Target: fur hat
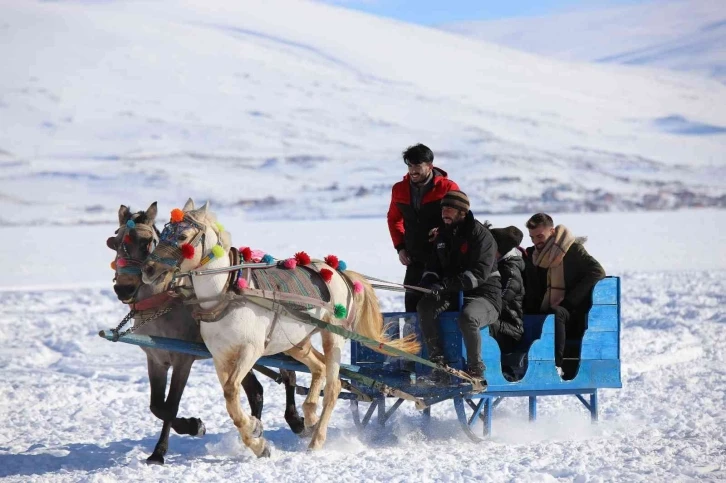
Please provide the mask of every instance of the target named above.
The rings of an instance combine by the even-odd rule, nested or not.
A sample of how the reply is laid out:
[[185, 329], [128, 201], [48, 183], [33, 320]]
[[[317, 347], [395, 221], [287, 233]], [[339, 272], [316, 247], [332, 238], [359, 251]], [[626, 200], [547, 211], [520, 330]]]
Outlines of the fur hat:
[[464, 192], [456, 190], [451, 190], [445, 194], [441, 201], [441, 206], [443, 207], [447, 206], [451, 207], [467, 212], [469, 211], [470, 205], [468, 197]]
[[520, 245], [523, 239], [523, 232], [515, 226], [510, 226], [505, 228], [495, 228], [490, 230], [497, 244], [500, 255], [504, 255], [516, 247]]

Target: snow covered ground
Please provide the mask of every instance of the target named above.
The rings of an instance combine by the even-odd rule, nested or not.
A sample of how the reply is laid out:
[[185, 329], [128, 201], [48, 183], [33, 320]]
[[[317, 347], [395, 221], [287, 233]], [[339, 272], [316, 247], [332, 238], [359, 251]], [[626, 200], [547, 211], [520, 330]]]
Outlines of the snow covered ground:
[[[590, 235], [588, 247], [611, 274], [623, 276], [623, 389], [601, 392], [601, 423], [591, 426], [587, 414], [573, 397], [544, 398], [540, 406], [538, 422], [526, 422], [526, 401], [508, 400], [496, 409], [492, 441], [473, 445], [460, 432], [450, 403], [434, 407], [432, 425], [424, 429], [417, 411], [405, 404], [386, 433], [356, 433], [344, 401], [335, 410], [325, 450], [314, 454], [305, 453], [306, 445], [289, 431], [283, 419], [283, 389], [264, 379], [266, 401], [264, 416], [266, 435], [274, 446], [272, 459], [258, 460], [240, 444], [235, 430], [225, 411], [222, 394], [209, 360], [196, 363], [182, 401], [180, 415], [202, 417], [209, 433], [201, 439], [172, 435], [165, 467], [146, 467], [144, 460], [154, 447], [160, 426], [149, 412], [145, 359], [139, 348], [100, 340], [95, 333], [116, 324], [125, 312], [110, 288], [110, 252], [103, 243], [114, 225], [34, 228], [2, 227], [0, 233], [2, 271], [0, 301], [0, 418], [5, 424], [0, 436], [0, 477], [7, 481], [210, 481], [237, 479], [256, 481], [597, 481], [723, 481], [726, 476], [726, 392], [726, 310], [725, 211], [692, 210], [679, 212], [556, 216], [578, 234]], [[237, 244], [252, 244], [282, 257], [302, 248], [320, 256], [332, 251], [348, 261], [350, 266], [375, 276], [400, 279], [402, 272], [386, 237], [385, 220], [335, 220], [300, 223], [235, 221], [223, 218]], [[380, 293], [384, 310], [400, 309], [400, 295]], [[496, 225], [524, 223], [526, 216], [492, 217]], [[37, 289], [45, 261], [48, 289]], [[43, 262], [33, 262], [29, 255], [36, 254]]]

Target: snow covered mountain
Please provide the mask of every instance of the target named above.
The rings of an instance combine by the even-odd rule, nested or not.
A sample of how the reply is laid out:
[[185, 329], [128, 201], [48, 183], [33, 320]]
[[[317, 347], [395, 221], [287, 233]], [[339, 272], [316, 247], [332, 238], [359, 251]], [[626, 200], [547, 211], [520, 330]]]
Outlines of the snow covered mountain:
[[588, 61], [657, 67], [694, 73], [726, 82], [726, 4], [721, 0], [666, 0], [637, 5], [622, 6], [536, 17], [526, 17], [487, 21], [464, 22], [442, 26], [446, 30], [533, 53], [550, 56], [566, 61]]
[[726, 205], [726, 111], [726, 86], [717, 82], [652, 71], [631, 71], [620, 66], [571, 64], [486, 44], [434, 29], [400, 23], [318, 3], [299, 0], [256, 2], [221, 1], [207, 6], [193, 1], [22, 2], [0, 0], [0, 56], [3, 60], [0, 91], [0, 221], [7, 224], [58, 224], [109, 222], [122, 201], [146, 206], [152, 199], [171, 207], [190, 197], [212, 200], [218, 210], [258, 218], [384, 216], [392, 185], [405, 171], [399, 153], [412, 143], [423, 142], [435, 150], [437, 162], [471, 195], [475, 211], [499, 212], [612, 210]]

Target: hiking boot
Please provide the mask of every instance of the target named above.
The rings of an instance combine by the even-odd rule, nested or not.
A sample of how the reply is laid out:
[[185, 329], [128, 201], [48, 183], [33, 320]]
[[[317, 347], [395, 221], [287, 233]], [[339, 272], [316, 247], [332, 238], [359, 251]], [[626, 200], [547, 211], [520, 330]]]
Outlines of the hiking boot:
[[470, 364], [466, 372], [471, 378], [478, 381], [484, 386], [486, 386], [486, 381], [484, 377], [485, 366], [482, 361], [476, 363]]

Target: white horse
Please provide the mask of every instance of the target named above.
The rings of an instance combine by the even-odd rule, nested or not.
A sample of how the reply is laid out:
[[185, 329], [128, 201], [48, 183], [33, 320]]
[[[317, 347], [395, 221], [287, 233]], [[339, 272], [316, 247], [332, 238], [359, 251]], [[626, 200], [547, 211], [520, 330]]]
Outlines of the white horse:
[[[310, 344], [310, 338], [318, 329], [283, 314], [279, 316], [272, 310], [254, 303], [234, 307], [213, 323], [201, 323], [201, 335], [212, 355], [217, 374], [224, 391], [227, 411], [240, 433], [243, 442], [259, 457], [270, 455], [269, 445], [263, 437], [261, 422], [243, 411], [239, 400], [241, 380], [261, 356], [284, 352], [309, 367], [312, 377], [310, 389], [303, 407], [306, 428], [312, 429], [312, 438], [308, 449], [316, 450], [321, 448], [325, 442], [329, 421], [341, 389], [339, 371], [342, 347], [345, 341], [344, 337], [322, 330], [323, 354], [318, 353]], [[180, 211], [176, 213], [176, 221], [169, 224], [162, 235], [162, 240], [143, 267], [143, 278], [146, 283], [170, 283], [173, 273], [187, 273], [204, 265], [204, 270], [230, 267], [230, 256], [222, 256], [220, 248], [227, 254], [230, 247], [230, 234], [221, 230], [214, 215], [208, 209], [208, 203], [196, 211], [191, 198], [184, 206], [182, 220]], [[319, 271], [325, 267], [333, 273], [328, 285], [332, 304], [343, 304], [352, 316], [349, 321], [351, 330], [410, 353], [418, 352], [419, 346], [414, 337], [392, 340], [385, 335], [382, 316], [373, 288], [360, 274], [346, 270], [345, 276], [364, 287], [362, 291], [353, 290], [340, 273], [321, 261], [313, 260], [309, 266]], [[211, 301], [199, 303], [202, 310], [214, 310], [228, 287], [228, 272], [218, 274], [194, 275], [190, 277], [194, 293], [198, 299]], [[313, 307], [308, 313], [331, 324], [342, 325], [343, 321], [324, 307]], [[322, 415], [317, 415], [319, 393], [325, 381]]]

